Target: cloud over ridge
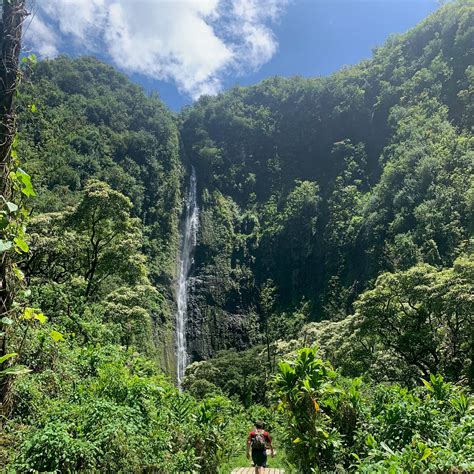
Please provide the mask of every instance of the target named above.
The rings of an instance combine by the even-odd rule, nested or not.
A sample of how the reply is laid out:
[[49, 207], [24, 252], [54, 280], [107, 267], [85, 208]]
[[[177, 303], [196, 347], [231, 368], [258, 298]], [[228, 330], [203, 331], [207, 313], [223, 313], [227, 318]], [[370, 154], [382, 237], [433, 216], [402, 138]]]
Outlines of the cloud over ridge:
[[161, 80], [174, 81], [180, 91], [195, 99], [204, 94], [214, 94], [221, 89], [223, 80], [229, 73], [238, 74], [257, 69], [270, 60], [277, 50], [278, 44], [271, 27], [282, 14], [286, 5], [292, 0], [41, 0], [27, 33], [26, 42], [29, 47], [44, 57], [53, 57], [59, 53], [73, 49], [85, 53], [99, 53], [124, 70]]

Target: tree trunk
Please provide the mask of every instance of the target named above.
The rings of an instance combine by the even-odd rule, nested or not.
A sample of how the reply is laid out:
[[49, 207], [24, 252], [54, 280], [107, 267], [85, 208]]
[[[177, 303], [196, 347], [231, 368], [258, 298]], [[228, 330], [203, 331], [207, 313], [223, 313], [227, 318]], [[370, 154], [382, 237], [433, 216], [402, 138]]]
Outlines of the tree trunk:
[[[0, 25], [0, 48], [1, 52], [0, 73], [0, 191], [5, 200], [10, 200], [12, 192], [10, 182], [8, 178], [12, 165], [11, 147], [16, 133], [15, 114], [15, 100], [18, 77], [18, 64], [21, 47], [22, 29], [23, 21], [26, 15], [25, 0], [3, 0]], [[0, 321], [11, 309], [14, 291], [9, 282], [11, 266], [11, 262], [7, 252], [2, 252], [0, 256]], [[0, 380], [0, 417], [8, 413], [10, 405], [8, 396], [10, 381], [9, 377], [5, 377]], [[0, 358], [8, 351], [7, 342], [7, 334], [0, 339]], [[0, 366], [0, 370], [5, 367]]]

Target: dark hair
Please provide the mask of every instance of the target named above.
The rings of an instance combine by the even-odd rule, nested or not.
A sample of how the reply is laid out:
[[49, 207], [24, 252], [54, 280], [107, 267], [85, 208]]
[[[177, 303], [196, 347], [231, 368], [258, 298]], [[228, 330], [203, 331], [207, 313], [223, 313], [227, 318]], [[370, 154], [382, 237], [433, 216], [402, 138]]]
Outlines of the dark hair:
[[263, 429], [264, 425], [263, 421], [259, 420], [258, 419], [255, 423], [256, 428], [259, 429]]

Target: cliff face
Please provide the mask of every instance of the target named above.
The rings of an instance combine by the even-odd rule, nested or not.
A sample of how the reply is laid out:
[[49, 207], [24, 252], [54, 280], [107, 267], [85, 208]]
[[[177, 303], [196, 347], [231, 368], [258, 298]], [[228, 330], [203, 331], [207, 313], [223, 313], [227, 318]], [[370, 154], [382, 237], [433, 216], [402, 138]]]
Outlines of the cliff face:
[[216, 351], [233, 347], [239, 349], [243, 349], [252, 345], [260, 340], [258, 319], [256, 315], [258, 302], [254, 276], [244, 260], [240, 260], [236, 249], [239, 245], [241, 212], [240, 208], [229, 196], [225, 196], [217, 190], [211, 194], [201, 190], [200, 219], [192, 276], [189, 283], [188, 320], [188, 350], [192, 360], [206, 359], [214, 355]]
[[189, 354], [192, 360], [196, 361], [211, 358], [217, 351], [232, 348], [242, 350], [255, 344], [260, 340], [259, 331], [259, 324], [257, 316], [251, 309], [243, 307], [229, 308], [228, 304], [221, 302], [225, 296], [225, 287], [227, 280], [217, 275], [200, 275], [192, 278], [190, 282], [190, 293], [188, 307], [189, 316], [187, 329]]
[[208, 358], [221, 349], [247, 347], [262, 340], [266, 318], [273, 317], [272, 327], [284, 338], [294, 314], [304, 307], [305, 320], [338, 319], [351, 312], [354, 299], [384, 270], [402, 270], [419, 262], [449, 266], [465, 246], [469, 235], [472, 158], [469, 142], [472, 136], [474, 14], [471, 3], [461, 1], [446, 6], [406, 34], [394, 37], [374, 52], [373, 59], [325, 78], [271, 78], [254, 87], [237, 88], [215, 97], [205, 97], [181, 114], [181, 133], [184, 154], [196, 169], [200, 191], [201, 221], [190, 292], [188, 338], [189, 351], [193, 359]]

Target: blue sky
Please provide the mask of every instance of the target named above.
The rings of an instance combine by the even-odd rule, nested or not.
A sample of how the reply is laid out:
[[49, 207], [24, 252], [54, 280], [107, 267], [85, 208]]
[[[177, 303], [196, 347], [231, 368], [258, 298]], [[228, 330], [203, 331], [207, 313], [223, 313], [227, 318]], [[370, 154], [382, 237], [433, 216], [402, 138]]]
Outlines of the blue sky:
[[253, 84], [272, 75], [295, 76], [327, 75], [345, 65], [354, 64], [370, 56], [373, 48], [382, 44], [390, 34], [405, 32], [436, 9], [439, 3], [433, 0], [137, 0], [42, 0], [42, 6], [36, 11], [28, 36], [30, 47], [44, 56], [54, 56], [59, 53], [94, 54], [109, 62], [125, 72], [148, 91], [156, 90], [171, 109], [178, 110], [204, 93], [215, 93], [235, 85]]

